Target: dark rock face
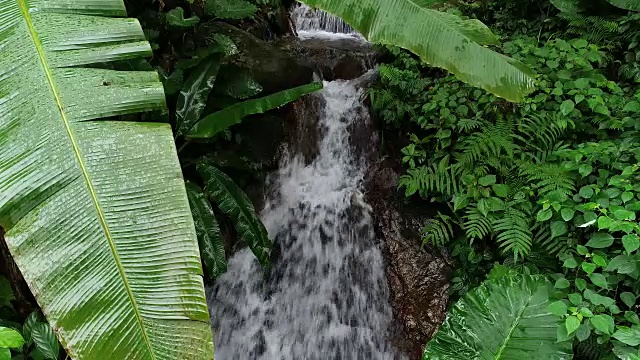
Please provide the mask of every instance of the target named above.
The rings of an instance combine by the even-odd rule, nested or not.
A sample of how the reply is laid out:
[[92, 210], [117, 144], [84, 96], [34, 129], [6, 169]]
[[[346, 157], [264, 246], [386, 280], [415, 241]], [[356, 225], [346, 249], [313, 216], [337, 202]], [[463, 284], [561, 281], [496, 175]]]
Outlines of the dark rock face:
[[264, 94], [268, 94], [307, 84], [313, 80], [313, 69], [303, 63], [295, 57], [265, 41], [258, 38], [250, 33], [229, 24], [221, 22], [210, 22], [203, 25], [201, 31], [205, 33], [220, 33], [230, 37], [238, 47], [239, 53], [226, 59], [226, 62], [249, 70], [253, 78], [263, 86]]
[[375, 65], [377, 54], [370, 44], [358, 39], [345, 37], [347, 38], [327, 39], [297, 39], [285, 38], [278, 42], [278, 46], [282, 49], [286, 49], [307, 66], [310, 67], [325, 80], [331, 81], [336, 80], [351, 80], [359, 77]]
[[425, 345], [432, 337], [446, 317], [449, 298], [449, 286], [448, 275], [450, 268], [445, 258], [437, 250], [421, 246], [420, 230], [428, 216], [402, 203], [399, 197], [395, 196], [398, 174], [390, 165], [382, 162], [371, 168], [367, 184], [367, 198], [374, 211], [377, 230], [385, 245], [387, 274], [388, 283], [391, 290], [391, 301], [395, 317], [399, 328], [394, 335], [398, 347], [409, 355], [411, 359], [419, 359]]

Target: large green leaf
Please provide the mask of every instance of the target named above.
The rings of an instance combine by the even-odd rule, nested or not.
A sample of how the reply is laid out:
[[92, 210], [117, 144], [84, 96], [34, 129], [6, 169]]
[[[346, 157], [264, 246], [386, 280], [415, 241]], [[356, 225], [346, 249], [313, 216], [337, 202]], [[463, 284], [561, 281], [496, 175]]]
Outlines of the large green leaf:
[[187, 138], [210, 138], [233, 125], [241, 122], [246, 116], [263, 113], [276, 108], [280, 107], [298, 99], [303, 96], [319, 90], [323, 87], [322, 83], [316, 82], [289, 89], [264, 97], [240, 102], [207, 116], [198, 122], [187, 136]]
[[453, 306], [444, 324], [427, 346], [423, 359], [436, 360], [467, 360], [471, 359], [482, 360], [497, 359], [572, 359], [571, 343], [556, 343], [558, 320], [549, 310], [548, 285], [542, 277], [515, 274], [508, 272], [488, 280], [470, 292]]
[[126, 15], [123, 0], [0, 0], [0, 226], [6, 230], [5, 241], [55, 333], [73, 359], [156, 359], [213, 359], [213, 349], [196, 236], [170, 127], [166, 124], [103, 120], [119, 115], [164, 108], [164, 93], [155, 72], [121, 72], [83, 65], [150, 56], [151, 50], [137, 20], [106, 17]]
[[617, 7], [627, 10], [636, 11], [640, 11], [640, 0], [607, 0], [609, 3]]
[[227, 265], [223, 240], [220, 232], [220, 228], [214, 214], [212, 207], [201, 188], [195, 184], [187, 182], [186, 187], [200, 247], [201, 257], [210, 278], [213, 279], [227, 271]]
[[532, 91], [534, 84], [533, 78], [534, 74], [520, 62], [490, 50], [482, 45], [498, 45], [498, 40], [487, 27], [477, 20], [464, 20], [454, 15], [437, 11], [429, 8], [433, 1], [415, 0], [299, 0], [307, 5], [327, 11], [340, 17], [370, 41], [405, 48], [420, 56], [422, 60], [434, 66], [446, 69], [457, 76], [460, 80], [485, 89], [497, 95], [512, 101], [521, 101], [525, 95]]
[[251, 202], [245, 193], [236, 185], [234, 181], [221, 171], [214, 166], [204, 161], [200, 161], [197, 166], [197, 169], [204, 179], [206, 184], [206, 189], [212, 198], [223, 212], [233, 219], [237, 231], [241, 239], [247, 243], [263, 266], [268, 266], [270, 262], [270, 256], [271, 242], [268, 237], [266, 229], [257, 215]]
[[177, 131], [178, 135], [186, 135], [190, 130], [198, 121], [202, 113], [206, 106], [209, 95], [215, 84], [222, 56], [219, 54], [215, 54], [195, 68], [183, 86], [177, 101], [176, 114]]

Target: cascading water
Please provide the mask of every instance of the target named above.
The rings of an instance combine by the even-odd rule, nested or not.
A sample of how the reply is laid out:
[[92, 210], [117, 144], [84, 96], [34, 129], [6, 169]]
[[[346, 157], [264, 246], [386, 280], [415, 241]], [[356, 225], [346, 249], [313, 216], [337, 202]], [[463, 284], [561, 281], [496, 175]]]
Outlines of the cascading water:
[[392, 317], [382, 255], [374, 233], [370, 207], [365, 203], [360, 188], [367, 164], [364, 156], [353, 148], [349, 132], [369, 121], [368, 111], [362, 103], [363, 91], [357, 88], [358, 81], [326, 81], [324, 89], [317, 95], [323, 104], [316, 131], [320, 133], [317, 156], [307, 165], [300, 154], [291, 154], [284, 159], [278, 174], [273, 179], [273, 192], [262, 213], [262, 218], [277, 248], [271, 269], [264, 271], [247, 248], [237, 253], [229, 260], [229, 270], [208, 290], [216, 347], [216, 358], [221, 360], [252, 359], [268, 360], [337, 359], [353, 360], [366, 359], [400, 359], [405, 358], [393, 349], [388, 339]]
[[315, 10], [303, 4], [300, 4], [294, 8], [291, 13], [291, 17], [294, 23], [299, 37], [304, 38], [315, 37], [313, 38], [324, 37], [330, 38], [341, 37], [354, 37], [361, 38], [361, 35], [357, 33], [354, 29], [341, 19], [321, 10]]

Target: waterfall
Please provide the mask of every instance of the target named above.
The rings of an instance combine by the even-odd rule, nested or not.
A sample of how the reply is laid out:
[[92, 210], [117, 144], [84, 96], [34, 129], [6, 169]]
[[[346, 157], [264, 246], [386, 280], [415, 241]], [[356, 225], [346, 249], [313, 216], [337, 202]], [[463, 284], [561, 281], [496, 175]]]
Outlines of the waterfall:
[[295, 25], [299, 37], [303, 38], [334, 37], [356, 37], [361, 38], [361, 35], [357, 33], [354, 29], [341, 19], [321, 10], [315, 10], [303, 4], [295, 6], [291, 13], [291, 17]]
[[271, 178], [271, 191], [261, 215], [270, 236], [275, 242], [274, 261], [270, 270], [263, 269], [248, 249], [241, 250], [230, 259], [228, 272], [221, 276], [208, 291], [216, 349], [216, 360], [291, 360], [340, 359], [349, 360], [404, 359], [389, 342], [389, 329], [392, 323], [392, 313], [380, 244], [374, 233], [371, 209], [361, 192], [361, 185], [367, 166], [363, 151], [354, 148], [351, 134], [370, 122], [368, 110], [363, 104], [364, 91], [358, 87], [359, 80], [325, 82], [323, 91], [312, 95], [316, 97], [317, 111], [318, 123], [307, 131], [317, 132], [318, 151], [313, 160], [306, 161], [301, 154], [291, 153], [283, 158], [279, 171]]

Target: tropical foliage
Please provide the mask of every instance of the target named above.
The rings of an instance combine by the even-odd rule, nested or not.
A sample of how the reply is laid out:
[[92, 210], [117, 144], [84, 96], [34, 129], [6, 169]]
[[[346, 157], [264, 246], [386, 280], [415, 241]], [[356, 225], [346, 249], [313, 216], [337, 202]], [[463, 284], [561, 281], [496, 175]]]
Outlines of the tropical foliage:
[[[327, 11], [340, 17], [370, 41], [381, 44], [394, 45], [407, 49], [418, 55], [425, 63], [448, 70], [461, 80], [472, 85], [481, 87], [504, 98], [514, 101], [522, 100], [533, 88], [533, 73], [519, 62], [488, 49], [485, 45], [499, 45], [499, 40], [484, 24], [474, 19], [467, 20], [450, 13], [438, 11], [431, 8], [435, 2], [429, 1], [424, 2], [407, 0], [393, 2], [385, 0], [366, 0], [362, 1], [348, 0], [301, 0], [307, 5]], [[403, 19], [402, 22], [389, 23], [388, 19]]]
[[[126, 15], [122, 0], [112, 0], [98, 4], [0, 2], [0, 51], [0, 97], [7, 111], [0, 113], [0, 160], [0, 225], [15, 258], [51, 325], [40, 322], [35, 311], [21, 327], [19, 316], [1, 314], [0, 358], [57, 359], [60, 348], [56, 334], [72, 358], [102, 358], [106, 351], [114, 358], [213, 358], [209, 318], [203, 291], [203, 269], [208, 280], [226, 271], [225, 239], [215, 215], [218, 210], [232, 219], [240, 239], [250, 245], [263, 265], [268, 265], [271, 242], [247, 195], [226, 175], [213, 167], [228, 164], [216, 157], [189, 151], [214, 136], [229, 141], [231, 127], [250, 115], [265, 113], [323, 87], [316, 83], [257, 98], [263, 87], [246, 73], [216, 78], [224, 58], [238, 52], [235, 42], [222, 34], [209, 34], [205, 46], [178, 61], [172, 74], [160, 69], [167, 94], [177, 95], [175, 115], [171, 116], [187, 174], [194, 163], [203, 163], [204, 190], [198, 177], [184, 186], [181, 177], [170, 125], [150, 122], [163, 117], [165, 99], [162, 85], [146, 63], [135, 59], [160, 48], [155, 40], [161, 31], [191, 33], [202, 18], [242, 19], [277, 3], [207, 1], [203, 17], [178, 7], [167, 11], [161, 28], [142, 30], [136, 21], [107, 17]], [[207, 107], [212, 93], [221, 98], [223, 106]], [[144, 111], [150, 112], [137, 118], [128, 114]], [[86, 331], [96, 334], [92, 339], [81, 335]], [[32, 142], [42, 144], [38, 149], [26, 144]], [[103, 321], [88, 321], [99, 314]], [[191, 297], [187, 305], [177, 300]], [[153, 41], [151, 47], [144, 41], [146, 36]], [[202, 256], [200, 265], [196, 237]], [[16, 299], [7, 297], [7, 307]], [[201, 118], [209, 108], [213, 114]], [[220, 204], [214, 207], [208, 197]]]
[[[521, 272], [536, 274], [551, 280], [548, 311], [558, 318], [554, 338], [560, 343], [573, 343], [576, 358], [599, 359], [634, 359], [640, 355], [640, 327], [638, 307], [640, 264], [637, 193], [640, 188], [637, 122], [640, 101], [635, 80], [636, 14], [615, 7], [630, 8], [617, 2], [553, 1], [541, 4], [525, 1], [459, 2], [450, 12], [476, 17], [488, 23], [504, 40], [501, 51], [535, 70], [537, 90], [518, 104], [510, 103], [467, 85], [452, 76], [430, 67], [400, 48], [387, 48], [379, 85], [370, 92], [374, 110], [387, 125], [387, 137], [404, 136], [405, 146], [397, 150], [406, 170], [398, 184], [408, 198], [435, 206], [439, 213], [424, 225], [424, 244], [449, 248], [457, 263], [451, 293], [461, 301], [453, 307], [444, 328], [427, 347], [425, 358], [447, 358], [447, 351], [464, 348], [481, 338], [468, 326], [477, 313], [461, 306], [479, 291], [484, 294], [492, 279], [482, 282], [495, 261]], [[466, 358], [501, 358], [475, 354], [471, 351]], [[451, 330], [456, 322], [465, 323], [464, 330]], [[504, 284], [505, 288], [516, 291], [517, 286]], [[539, 5], [544, 15], [534, 9]]]
[[[213, 358], [213, 348], [196, 237], [170, 126], [160, 123], [104, 120], [137, 112], [163, 109], [165, 102], [162, 85], [154, 72], [114, 70], [94, 65], [151, 55], [151, 50], [137, 21], [112, 17], [126, 15], [122, 0], [107, 0], [99, 2], [31, 1], [0, 1], [0, 103], [0, 225], [6, 232], [4, 239], [50, 324], [47, 335], [55, 333], [73, 358], [102, 359], [107, 350], [113, 359], [171, 359], [192, 357]], [[56, 357], [57, 348], [44, 356]], [[32, 338], [37, 345], [44, 339], [37, 336]]]
[[570, 359], [572, 354], [571, 345], [565, 342], [556, 342], [556, 319], [550, 311], [549, 293], [552, 288], [550, 283], [542, 276], [523, 275], [511, 270], [496, 266], [487, 280], [478, 287], [468, 293], [453, 306], [447, 319], [435, 337], [428, 345], [425, 351], [424, 359], [443, 360], [481, 359], [486, 360], [519, 358], [534, 359]]

